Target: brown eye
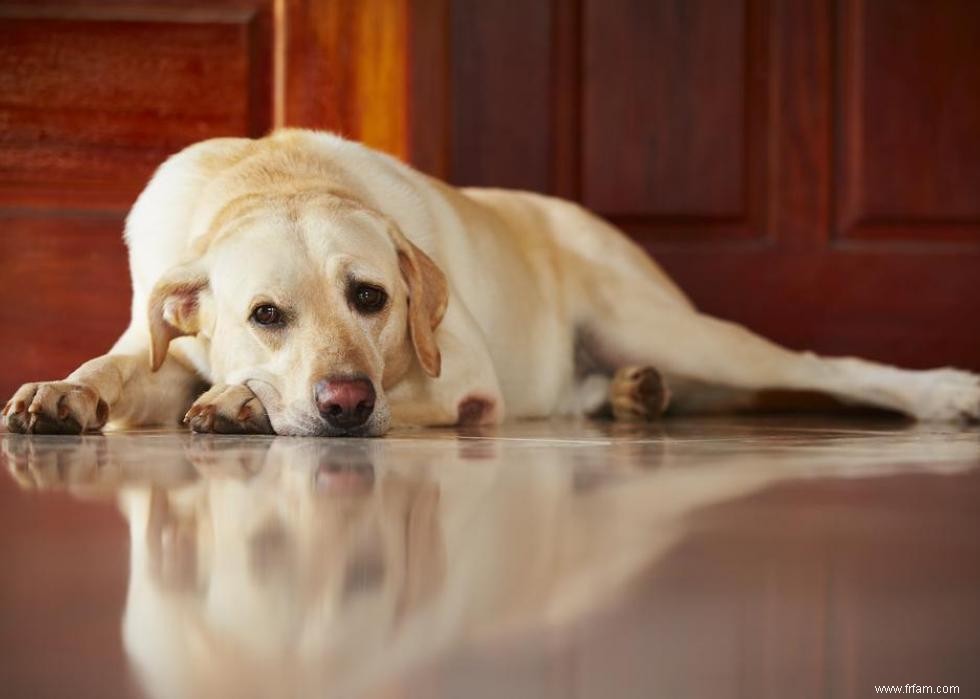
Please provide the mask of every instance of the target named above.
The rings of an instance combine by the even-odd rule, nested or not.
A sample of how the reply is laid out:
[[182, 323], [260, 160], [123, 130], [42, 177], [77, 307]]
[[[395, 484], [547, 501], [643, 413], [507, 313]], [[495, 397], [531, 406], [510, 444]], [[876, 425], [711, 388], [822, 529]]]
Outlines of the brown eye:
[[376, 286], [365, 284], [357, 284], [352, 291], [352, 301], [359, 312], [366, 314], [374, 313], [381, 310], [386, 303], [388, 297], [384, 290]]
[[252, 320], [259, 325], [266, 326], [282, 325], [283, 321], [283, 314], [277, 307], [271, 304], [262, 304], [253, 309], [251, 316]]

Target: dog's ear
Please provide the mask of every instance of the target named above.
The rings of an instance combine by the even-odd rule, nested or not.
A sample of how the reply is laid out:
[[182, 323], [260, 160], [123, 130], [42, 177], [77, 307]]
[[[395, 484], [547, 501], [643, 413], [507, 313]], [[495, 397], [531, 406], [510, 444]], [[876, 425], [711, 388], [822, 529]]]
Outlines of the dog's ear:
[[164, 362], [170, 342], [177, 337], [196, 334], [200, 328], [200, 293], [208, 287], [208, 280], [205, 271], [196, 264], [192, 263], [175, 267], [166, 273], [153, 288], [148, 302], [149, 326], [151, 338], [151, 369], [157, 371]]
[[448, 285], [444, 273], [424, 252], [408, 240], [395, 225], [390, 225], [391, 234], [397, 248], [400, 271], [407, 283], [409, 296], [408, 307], [409, 330], [416, 354], [424, 371], [433, 378], [439, 377], [441, 370], [441, 356], [434, 334], [444, 315], [448, 304]]

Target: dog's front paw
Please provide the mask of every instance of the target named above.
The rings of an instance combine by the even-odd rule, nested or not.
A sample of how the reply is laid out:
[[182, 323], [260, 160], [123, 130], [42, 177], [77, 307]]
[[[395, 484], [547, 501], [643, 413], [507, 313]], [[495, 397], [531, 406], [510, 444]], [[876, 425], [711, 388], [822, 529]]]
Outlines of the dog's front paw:
[[625, 367], [618, 370], [613, 377], [609, 390], [609, 398], [614, 419], [624, 421], [647, 421], [659, 418], [665, 411], [669, 402], [669, 391], [660, 373], [654, 367]]
[[93, 388], [84, 385], [61, 381], [55, 382], [28, 383], [22, 386], [5, 406], [2, 412], [8, 429], [13, 432], [37, 434], [79, 434], [83, 432], [102, 429], [108, 419], [109, 409], [107, 404]]
[[980, 375], [966, 371], [950, 368], [927, 370], [918, 374], [917, 379], [920, 383], [908, 408], [910, 414], [920, 420], [937, 422], [976, 421], [980, 420]]
[[236, 434], [275, 434], [264, 406], [249, 388], [243, 384], [229, 385], [217, 384], [198, 398], [185, 415], [184, 420], [194, 432], [205, 433]]

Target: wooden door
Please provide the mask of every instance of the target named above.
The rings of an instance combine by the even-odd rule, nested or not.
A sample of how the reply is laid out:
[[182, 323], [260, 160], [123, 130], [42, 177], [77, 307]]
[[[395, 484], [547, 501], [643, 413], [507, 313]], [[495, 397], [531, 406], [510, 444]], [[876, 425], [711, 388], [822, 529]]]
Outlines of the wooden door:
[[0, 2], [0, 394], [8, 396], [21, 381], [62, 377], [83, 360], [104, 352], [127, 323], [129, 290], [121, 234], [125, 213], [158, 162], [188, 143], [220, 134], [256, 136], [279, 124], [333, 129], [410, 160], [420, 168], [456, 183], [521, 187], [575, 198], [620, 226], [658, 257], [704, 310], [741, 322], [791, 346], [838, 354], [854, 353], [911, 366], [955, 364], [980, 370], [980, 106], [980, 4], [970, 0], [513, 0], [40, 0], [30, 3]]
[[524, 187], [574, 198], [618, 225], [651, 251], [703, 309], [739, 322], [791, 346], [836, 354], [857, 354], [915, 367], [951, 364], [980, 369], [980, 153], [980, 3], [970, 0], [555, 0], [550, 2], [442, 1], [442, 13], [429, 11], [417, 33], [447, 26], [449, 38], [415, 67], [415, 82], [426, 90], [415, 102], [416, 160], [456, 183]]

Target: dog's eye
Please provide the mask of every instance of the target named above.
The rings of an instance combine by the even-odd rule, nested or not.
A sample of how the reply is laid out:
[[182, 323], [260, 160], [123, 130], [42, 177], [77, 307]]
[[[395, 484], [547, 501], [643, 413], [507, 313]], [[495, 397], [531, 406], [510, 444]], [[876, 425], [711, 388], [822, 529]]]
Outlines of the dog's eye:
[[374, 313], [381, 310], [387, 302], [387, 293], [382, 289], [373, 285], [363, 284], [358, 284], [352, 289], [351, 300], [359, 312], [367, 314]]
[[271, 304], [263, 304], [254, 308], [251, 315], [251, 319], [259, 325], [266, 326], [282, 325], [283, 321], [283, 314], [277, 307]]

